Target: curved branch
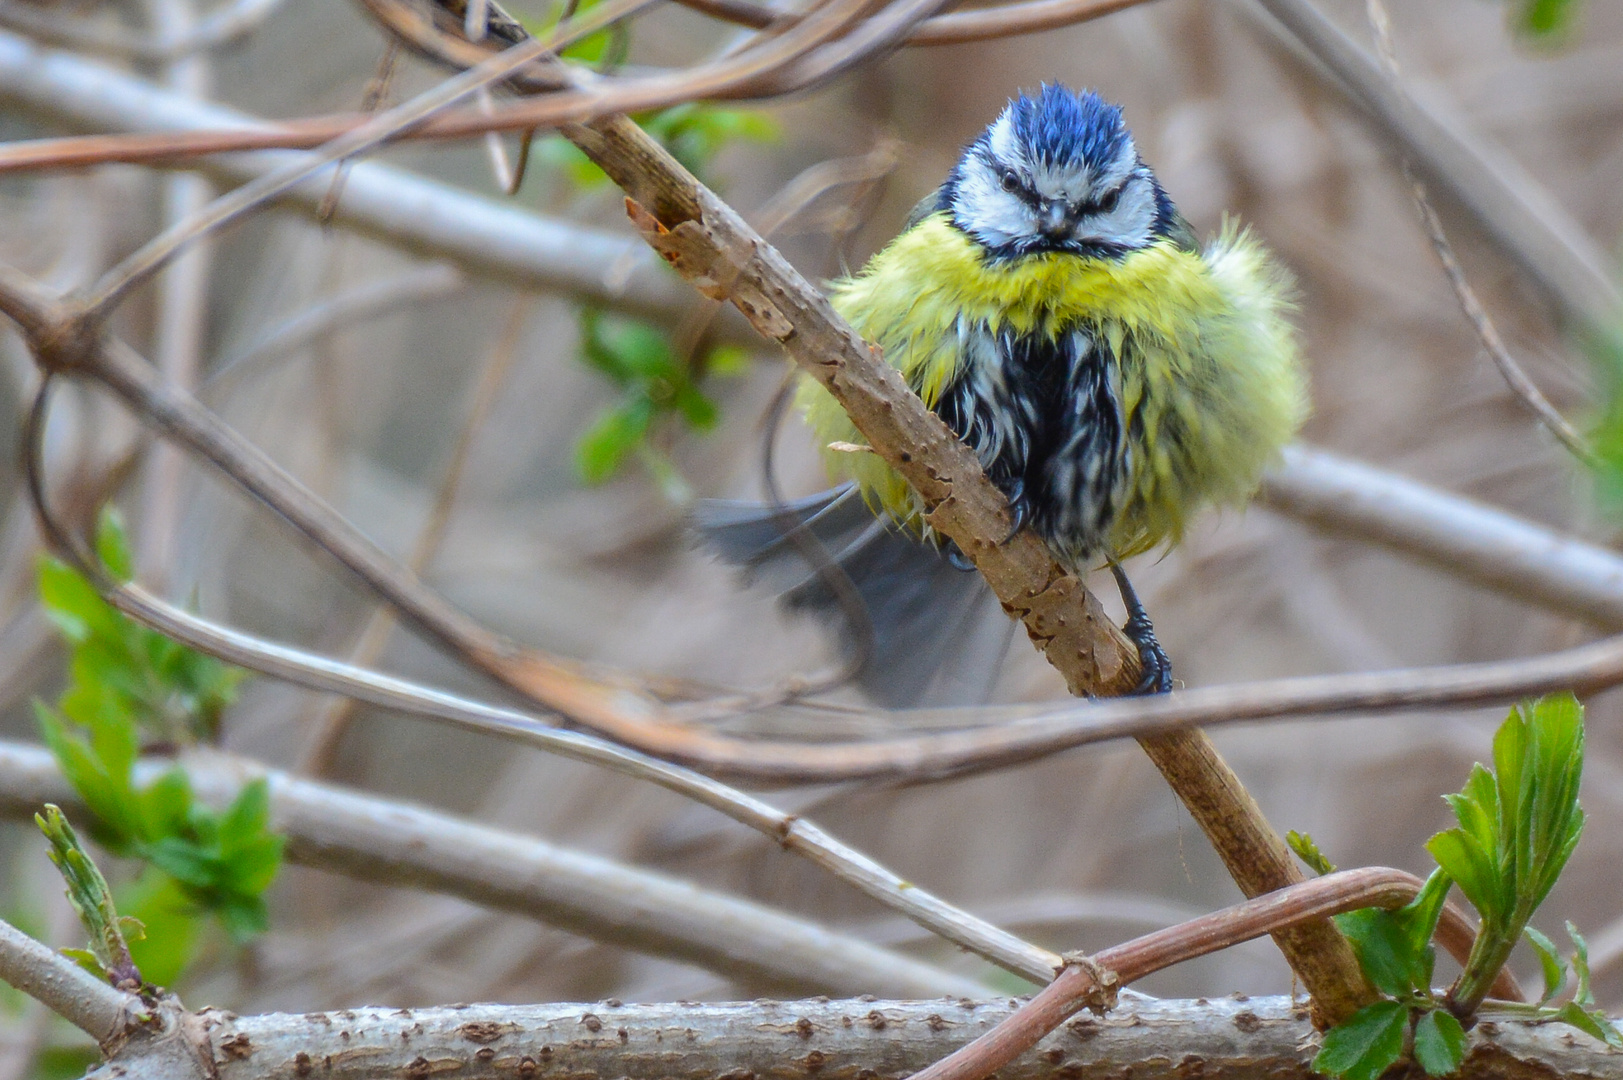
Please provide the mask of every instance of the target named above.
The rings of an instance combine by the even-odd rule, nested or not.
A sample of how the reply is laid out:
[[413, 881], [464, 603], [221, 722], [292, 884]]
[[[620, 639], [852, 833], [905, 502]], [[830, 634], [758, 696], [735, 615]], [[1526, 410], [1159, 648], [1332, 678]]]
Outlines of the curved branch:
[[147, 1009], [137, 996], [116, 989], [63, 956], [0, 919], [0, 979], [39, 1001], [90, 1035], [102, 1046], [110, 1045], [147, 1014]]
[[[1393, 909], [1412, 901], [1424, 883], [1413, 875], [1381, 866], [1332, 873], [1104, 950], [1091, 957], [1072, 958], [1064, 971], [1021, 1008], [975, 1041], [913, 1076], [910, 1080], [981, 1080], [1014, 1060], [1084, 1007], [1102, 1012], [1117, 990], [1151, 973], [1287, 927], [1306, 924], [1357, 909], [1373, 907]], [[1469, 952], [1473, 930], [1460, 912], [1446, 908], [1438, 936], [1453, 952], [1460, 943], [1465, 948], [1454, 955], [1463, 962]], [[1524, 997], [1508, 971], [1501, 971], [1493, 989], [1504, 1000], [1522, 1001]]]

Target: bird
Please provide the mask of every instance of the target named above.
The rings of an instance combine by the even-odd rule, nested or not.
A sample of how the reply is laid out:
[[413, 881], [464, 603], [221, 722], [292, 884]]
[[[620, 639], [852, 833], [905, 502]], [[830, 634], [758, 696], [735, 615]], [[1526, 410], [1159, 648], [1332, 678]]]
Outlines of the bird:
[[[1132, 556], [1180, 542], [1192, 514], [1209, 505], [1242, 505], [1308, 414], [1305, 373], [1291, 316], [1295, 302], [1292, 278], [1251, 232], [1229, 219], [1204, 244], [1145, 162], [1117, 104], [1052, 81], [1017, 95], [961, 153], [945, 182], [918, 204], [901, 233], [857, 272], [831, 283], [831, 304], [977, 456], [989, 479], [1008, 497], [1016, 529], [1033, 529], [1062, 566], [1079, 576], [1106, 564], [1116, 577], [1144, 673], [1134, 693], [1163, 693], [1173, 686], [1171, 664], [1121, 563]], [[837, 486], [795, 503], [702, 502], [698, 529], [723, 557], [775, 582], [789, 607], [848, 618], [852, 590], [866, 609], [867, 652], [856, 680], [883, 705], [918, 704], [971, 665], [972, 624], [988, 590], [950, 541], [932, 532], [919, 497], [877, 454], [861, 451], [862, 437], [838, 403], [818, 383], [804, 378], [795, 396]], [[806, 558], [799, 531], [818, 538], [827, 565]]]

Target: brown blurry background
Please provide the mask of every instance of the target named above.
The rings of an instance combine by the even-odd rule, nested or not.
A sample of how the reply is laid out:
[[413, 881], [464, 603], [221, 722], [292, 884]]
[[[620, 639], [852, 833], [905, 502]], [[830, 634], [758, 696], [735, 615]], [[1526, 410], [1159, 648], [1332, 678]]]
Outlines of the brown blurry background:
[[[782, 126], [778, 140], [728, 149], [715, 168], [721, 192], [748, 216], [805, 167], [898, 140], [898, 165], [843, 245], [811, 229], [782, 243], [805, 272], [825, 277], [877, 250], [1012, 92], [1048, 79], [1092, 87], [1123, 104], [1143, 155], [1203, 233], [1233, 212], [1258, 231], [1296, 274], [1315, 410], [1304, 439], [1604, 543], [1615, 529], [1570, 461], [1515, 402], [1464, 321], [1418, 225], [1392, 151], [1332, 85], [1239, 2], [1161, 0], [1084, 25], [1020, 39], [904, 52], [820, 91], [766, 107]], [[563, 655], [644, 671], [754, 684], [818, 666], [834, 654], [819, 626], [788, 619], [690, 543], [682, 501], [635, 469], [599, 489], [582, 488], [570, 465], [573, 442], [614, 392], [576, 358], [574, 306], [472, 275], [464, 288], [342, 332], [232, 382], [216, 403], [224, 415], [394, 552], [408, 552], [425, 522], [485, 363], [521, 302], [522, 342], [494, 408], [479, 428], [445, 541], [425, 576], [466, 610], [519, 639]], [[1237, 890], [1136, 745], [1108, 743], [980, 778], [898, 790], [852, 787], [774, 793], [911, 880], [1052, 947], [1089, 950], [1237, 899]], [[1402, 558], [1257, 509], [1203, 518], [1180, 550], [1133, 568], [1180, 678], [1190, 687], [1279, 676], [1527, 656], [1592, 637], [1593, 629], [1495, 596]], [[242, 956], [216, 956], [184, 990], [187, 1001], [249, 1011], [484, 1000], [727, 999], [757, 988], [453, 901], [289, 867], [272, 893], [273, 931]], [[803, 861], [677, 797], [591, 768], [365, 709], [336, 748], [329, 776], [780, 905], [1014, 989], [1018, 983], [917, 933]], [[1410, 82], [1506, 148], [1611, 253], [1623, 226], [1623, 5], [1588, 0], [1572, 41], [1530, 50], [1508, 32], [1504, 5], [1486, 0], [1391, 0], [1398, 50]], [[1428, 869], [1422, 841], [1448, 821], [1440, 793], [1457, 789], [1503, 715], [1500, 709], [1261, 725], [1218, 732], [1215, 739], [1278, 827], [1309, 831], [1336, 862]], [[168, 592], [234, 624], [331, 654], [349, 654], [375, 603], [264, 513], [188, 466]], [[399, 249], [275, 211], [230, 232], [216, 249], [205, 353], [216, 364], [320, 297], [418, 265]], [[157, 229], [157, 172], [119, 167], [0, 181], [0, 255], [64, 286], [86, 282]], [[349, 3], [287, 0], [263, 28], [213, 62], [216, 99], [273, 118], [357, 107], [382, 39]], [[1553, 935], [1569, 917], [1591, 936], [1603, 1005], [1623, 1005], [1623, 737], [1616, 694], [1591, 702], [1585, 838], [1536, 924]], [[1438, 201], [1469, 275], [1531, 373], [1567, 414], [1581, 419], [1598, 392], [1586, 357], [1555, 327], [1547, 303], [1445, 198]], [[33, 524], [9, 453], [0, 469], [6, 511], [0, 582], [5, 737], [32, 738], [28, 699], [57, 689], [60, 655], [32, 605]], [[711, 382], [724, 410], [720, 429], [669, 444], [692, 495], [759, 496], [760, 419], [783, 370], [766, 354], [748, 375]], [[227, 719], [227, 746], [289, 768], [303, 761], [331, 701], [258, 679]], [[1266, 941], [1159, 975], [1143, 988], [1164, 995], [1287, 992], [1290, 973]], [[60, 409], [51, 448], [60, 469], [126, 439], [129, 423], [105, 402], [78, 397]], [[637, 24], [632, 60], [683, 63], [714, 47], [727, 31], [673, 9]], [[605, 229], [625, 230], [618, 191], [571, 192], [542, 161], [516, 201]], [[401, 630], [381, 663], [418, 679], [492, 697], [499, 693]], [[391, 150], [387, 159], [487, 194], [495, 191], [481, 148]], [[0, 827], [11, 896], [57, 897], [37, 836], [14, 823]], [[1022, 639], [1014, 641], [993, 697], [1003, 701], [1056, 699], [1062, 683]], [[6, 333], [0, 445], [11, 446], [35, 375], [18, 339]], [[798, 494], [821, 484], [809, 438], [793, 428], [779, 442], [784, 483]], [[140, 346], [151, 338], [149, 299], [125, 309], [119, 330]], [[1322, 7], [1365, 43], [1361, 0], [1324, 0]], [[428, 87], [442, 73], [405, 60], [394, 95]], [[59, 130], [44, 119], [7, 109], [6, 138]], [[143, 494], [134, 481], [124, 504], [139, 538]]]

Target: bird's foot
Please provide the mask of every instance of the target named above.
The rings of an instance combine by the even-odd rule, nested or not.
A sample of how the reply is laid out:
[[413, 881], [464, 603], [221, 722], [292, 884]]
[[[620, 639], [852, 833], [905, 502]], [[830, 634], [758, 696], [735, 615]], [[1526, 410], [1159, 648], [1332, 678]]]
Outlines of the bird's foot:
[[1129, 579], [1118, 563], [1112, 558], [1109, 565], [1117, 582], [1128, 617], [1122, 632], [1137, 646], [1141, 667], [1141, 678], [1130, 694], [1139, 695], [1169, 693], [1172, 688], [1172, 666], [1169, 658], [1157, 639], [1152, 622]]
[[944, 539], [942, 546], [942, 553], [947, 562], [954, 568], [963, 572], [973, 572], [977, 570], [976, 566], [955, 542], [950, 539]]
[[1027, 497], [1023, 480], [1015, 479], [1003, 490], [1010, 506], [1011, 525], [999, 544], [1006, 544], [1025, 526], [1030, 517], [1030, 501]]

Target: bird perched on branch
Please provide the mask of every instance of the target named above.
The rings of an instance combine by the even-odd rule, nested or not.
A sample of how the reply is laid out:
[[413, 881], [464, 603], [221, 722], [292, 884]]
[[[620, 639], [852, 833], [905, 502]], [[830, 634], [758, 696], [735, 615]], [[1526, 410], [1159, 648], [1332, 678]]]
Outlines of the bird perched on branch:
[[[1207, 504], [1241, 503], [1305, 416], [1307, 395], [1291, 328], [1287, 277], [1249, 234], [1229, 223], [1202, 247], [1140, 155], [1119, 109], [1094, 94], [1047, 84], [1034, 94], [1018, 96], [965, 151], [945, 183], [916, 208], [907, 228], [857, 274], [833, 284], [832, 303], [975, 453], [992, 481], [1008, 496], [1018, 526], [1035, 530], [1063, 566], [1081, 575], [1103, 561], [1115, 571], [1144, 670], [1140, 693], [1170, 689], [1171, 667], [1118, 560], [1180, 540], [1190, 513]], [[872, 697], [892, 705], [918, 700], [966, 660], [960, 647], [985, 583], [954, 568], [963, 557], [928, 528], [916, 493], [874, 453], [850, 452], [862, 437], [825, 389], [806, 379], [797, 397], [842, 486], [787, 507], [713, 501], [700, 509], [701, 528], [727, 557], [775, 576], [792, 606], [834, 613], [860, 594], [872, 630], [860, 680]], [[827, 553], [827, 566], [807, 565], [804, 545], [785, 534], [799, 520]]]

